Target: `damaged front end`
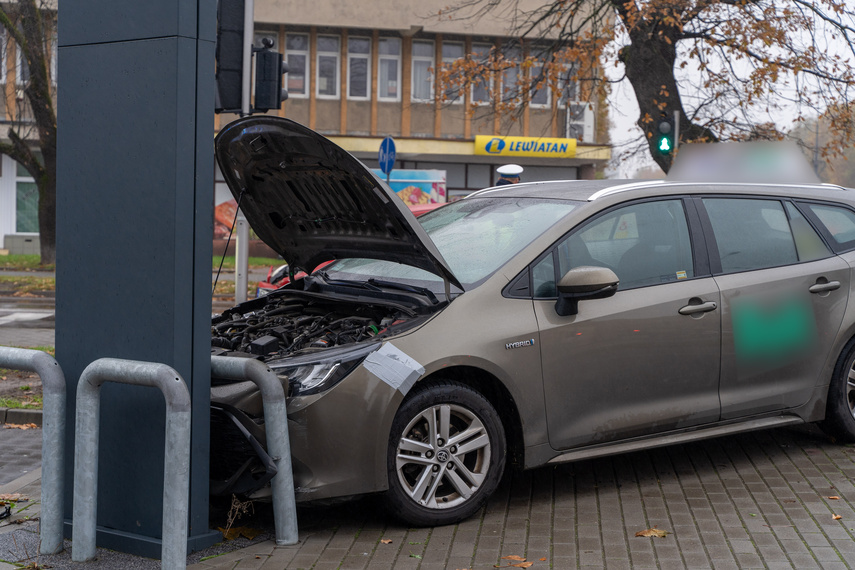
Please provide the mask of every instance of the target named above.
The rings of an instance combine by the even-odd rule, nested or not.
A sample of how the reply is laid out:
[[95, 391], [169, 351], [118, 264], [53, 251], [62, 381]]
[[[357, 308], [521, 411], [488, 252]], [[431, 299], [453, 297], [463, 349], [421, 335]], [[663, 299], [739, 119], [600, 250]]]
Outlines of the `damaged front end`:
[[[404, 333], [421, 324], [444, 305], [433, 296], [404, 291], [390, 291], [378, 286], [371, 290], [348, 291], [347, 286], [315, 276], [307, 278], [265, 297], [248, 301], [214, 318], [212, 322], [212, 355], [251, 358], [265, 362], [280, 378], [291, 408], [304, 406], [294, 404], [294, 398], [311, 403], [346, 378], [373, 352], [381, 348], [384, 339]], [[255, 383], [212, 378], [210, 489], [212, 495], [237, 495], [247, 498], [264, 498], [269, 492], [268, 483], [276, 473], [276, 462], [267, 454], [262, 399]], [[312, 469], [303, 462], [299, 445], [292, 445], [292, 460], [296, 486], [311, 487]]]

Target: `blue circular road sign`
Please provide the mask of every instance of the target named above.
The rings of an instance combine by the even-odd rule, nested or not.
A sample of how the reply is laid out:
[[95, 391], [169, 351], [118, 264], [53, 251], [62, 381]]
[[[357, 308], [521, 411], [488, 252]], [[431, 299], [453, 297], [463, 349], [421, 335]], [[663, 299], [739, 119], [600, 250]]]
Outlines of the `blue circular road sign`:
[[384, 174], [389, 174], [393, 168], [396, 158], [396, 151], [393, 138], [388, 136], [381, 142], [378, 159], [380, 168]]

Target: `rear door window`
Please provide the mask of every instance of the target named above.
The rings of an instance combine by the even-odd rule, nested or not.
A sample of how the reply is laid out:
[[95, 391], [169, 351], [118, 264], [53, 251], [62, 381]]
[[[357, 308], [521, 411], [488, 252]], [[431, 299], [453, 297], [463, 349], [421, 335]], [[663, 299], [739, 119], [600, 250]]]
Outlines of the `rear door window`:
[[776, 200], [733, 198], [704, 198], [703, 203], [709, 218], [716, 242], [723, 272], [728, 273], [740, 272], [797, 263], [799, 259], [794, 238], [782, 203]]

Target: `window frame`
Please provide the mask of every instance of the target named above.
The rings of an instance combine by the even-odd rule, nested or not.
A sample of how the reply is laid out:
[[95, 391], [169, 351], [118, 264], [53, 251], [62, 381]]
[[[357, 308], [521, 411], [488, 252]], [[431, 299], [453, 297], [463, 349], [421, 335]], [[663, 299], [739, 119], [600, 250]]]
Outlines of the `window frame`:
[[7, 67], [6, 60], [7, 62], [8, 39], [8, 35], [5, 28], [0, 28], [0, 83], [6, 84], [7, 78]]
[[[681, 201], [687, 226], [693, 265], [693, 276], [682, 280], [642, 285], [625, 289], [620, 287], [616, 293], [684, 282], [712, 277], [711, 265], [701, 219], [691, 195], [674, 194], [644, 198], [619, 203], [599, 211], [580, 221], [551, 244], [512, 279], [503, 291], [503, 296], [508, 298], [529, 299], [536, 301], [554, 301], [559, 297], [535, 297], [534, 280], [534, 268], [547, 257], [552, 254], [556, 285], [560, 279], [560, 261], [557, 255], [557, 248], [574, 233], [604, 217], [609, 216], [617, 210], [644, 203], [666, 201]], [[522, 285], [522, 281], [527, 282], [527, 288]], [[521, 294], [514, 291], [526, 291]]]
[[16, 72], [15, 79], [16, 87], [21, 88], [26, 86], [30, 72], [27, 65], [27, 74], [28, 76], [26, 80], [22, 80], [23, 69], [26, 63], [21, 46], [16, 43]]
[[[548, 74], [544, 74], [544, 83], [539, 89], [534, 89], [533, 79], [541, 74], [545, 68], [545, 63], [536, 60], [534, 64], [527, 68], [528, 80], [531, 87], [529, 91], [528, 100], [529, 106], [534, 109], [551, 109], [552, 105], [552, 91], [549, 85], [549, 79]], [[534, 103], [534, 93], [546, 92], [546, 103]], [[534, 73], [537, 69], [537, 74]]]
[[[285, 82], [289, 98], [304, 99], [309, 98], [310, 94], [310, 82], [312, 65], [311, 64], [311, 51], [310, 44], [311, 38], [308, 33], [289, 33], [285, 33], [284, 60], [291, 67], [290, 63], [288, 63], [288, 56], [291, 54], [298, 56], [303, 56], [305, 64], [303, 72], [303, 92], [298, 92], [293, 90], [288, 83], [291, 71], [290, 70]], [[306, 50], [288, 49], [288, 36], [301, 36], [306, 38]]]
[[[411, 68], [410, 75], [411, 82], [410, 97], [411, 102], [418, 103], [430, 103], [434, 101], [435, 97], [435, 75], [436, 65], [435, 61], [436, 51], [436, 45], [434, 40], [424, 39], [412, 39], [411, 52], [411, 59], [410, 64]], [[428, 72], [429, 98], [416, 97], [416, 83], [421, 80], [417, 78], [415, 71], [416, 69], [415, 62], [428, 62]], [[431, 56], [416, 55], [415, 43], [430, 45]]]
[[818, 200], [809, 200], [795, 199], [791, 201], [813, 227], [833, 253], [838, 254], [849, 252], [855, 250], [855, 240], [851, 240], [842, 244], [838, 242], [810, 207], [810, 205], [814, 205], [837, 208], [848, 211], [855, 216], [855, 209], [843, 203]]
[[[378, 63], [377, 84], [377, 100], [380, 102], [401, 102], [402, 98], [402, 53], [403, 43], [401, 38], [392, 36], [380, 36], [378, 43], [378, 50], [377, 59]], [[384, 60], [391, 60], [396, 63], [397, 81], [396, 93], [395, 97], [383, 96], [381, 88], [381, 75]], [[383, 54], [380, 49], [380, 45], [385, 40], [397, 42], [398, 48], [397, 54]]]
[[[347, 78], [346, 87], [347, 91], [346, 96], [347, 100], [358, 101], [367, 101], [371, 99], [372, 58], [372, 41], [371, 37], [354, 35], [348, 37], [347, 56]], [[366, 59], [366, 68], [365, 95], [351, 95], [351, 62], [355, 59]], [[364, 40], [368, 42], [368, 53], [361, 53], [351, 52], [350, 46], [352, 40]]]
[[[442, 52], [442, 66], [445, 67], [466, 58], [465, 41], [443, 41], [441, 46]], [[456, 96], [453, 100], [449, 96], [450, 87], [442, 85], [443, 95], [443, 104], [459, 105], [464, 103], [464, 97], [465, 87], [457, 86], [453, 88], [456, 92]], [[454, 57], [446, 56], [444, 51], [446, 46], [460, 46], [461, 57]]]
[[[469, 84], [469, 100], [472, 105], [481, 106], [488, 106], [492, 104], [493, 95], [494, 89], [495, 75], [492, 71], [488, 71], [488, 77], [486, 82], [483, 82], [479, 85]], [[489, 66], [495, 46], [494, 44], [478, 42], [471, 43], [471, 53], [466, 55], [475, 61], [485, 63]], [[476, 87], [483, 87], [486, 91], [486, 98], [482, 100], [476, 99], [474, 94]], [[476, 46], [486, 48], [486, 58], [475, 60], [476, 51], [475, 53]]]
[[[812, 217], [813, 213], [807, 208], [799, 208], [799, 201], [778, 195], [748, 194], [714, 194], [705, 193], [692, 196], [692, 200], [698, 212], [706, 241], [712, 276], [728, 275], [793, 266], [817, 261], [831, 257], [838, 253], [834, 248], [827, 235], [818, 226], [816, 218]], [[717, 242], [710, 217], [703, 203], [703, 199], [758, 200], [763, 200], [778, 203], [785, 215], [797, 259], [794, 263], [790, 263], [733, 271], [723, 271]], [[785, 206], [789, 201], [805, 218], [813, 229], [828, 248], [829, 255], [823, 258], [807, 260], [799, 259], [798, 247], [795, 241], [790, 215]], [[831, 205], [841, 208], [841, 204], [831, 203]], [[819, 203], [819, 201], [807, 201], [805, 202]]]
[[[330, 100], [340, 99], [341, 47], [341, 36], [333, 34], [320, 34], [316, 36], [316, 49], [315, 66], [316, 70], [315, 95], [317, 99]], [[321, 93], [321, 78], [320, 74], [321, 68], [320, 62], [322, 58], [335, 58], [333, 85], [335, 94]], [[321, 51], [320, 46], [320, 42], [321, 38], [335, 38], [337, 45], [337, 49], [333, 51]]]

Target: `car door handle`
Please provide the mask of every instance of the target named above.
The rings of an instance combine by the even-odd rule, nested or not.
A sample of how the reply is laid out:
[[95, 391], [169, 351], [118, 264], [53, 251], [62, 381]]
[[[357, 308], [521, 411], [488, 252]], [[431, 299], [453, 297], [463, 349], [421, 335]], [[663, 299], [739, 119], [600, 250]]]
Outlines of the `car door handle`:
[[809, 288], [809, 292], [814, 294], [832, 291], [838, 289], [840, 286], [840, 282], [836, 281], [832, 281], [825, 283], [818, 283], [814, 285]]
[[717, 304], [711, 300], [710, 302], [700, 303], [702, 304], [687, 305], [681, 308], [677, 311], [682, 315], [690, 315], [712, 311], [717, 308]]

